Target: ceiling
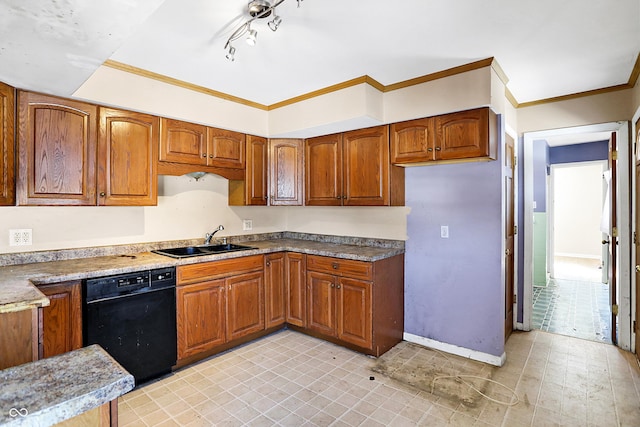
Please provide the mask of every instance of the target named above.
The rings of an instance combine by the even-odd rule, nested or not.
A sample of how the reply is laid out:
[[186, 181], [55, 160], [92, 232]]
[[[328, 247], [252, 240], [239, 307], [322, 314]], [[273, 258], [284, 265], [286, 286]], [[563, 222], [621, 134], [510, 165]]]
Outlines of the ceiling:
[[105, 61], [109, 59], [262, 104], [268, 105], [365, 75], [388, 85], [494, 56], [509, 79], [508, 88], [518, 102], [522, 103], [628, 83], [640, 49], [640, 2], [636, 0], [517, 0], [411, 0], [389, 1], [303, 0], [286, 0], [276, 11], [284, 20], [276, 33], [268, 29], [266, 19], [252, 25], [258, 32], [257, 44], [252, 48], [239, 39], [234, 63], [225, 58], [224, 46], [227, 38], [246, 16], [247, 0], [0, 0], [0, 80], [21, 88], [69, 96]]

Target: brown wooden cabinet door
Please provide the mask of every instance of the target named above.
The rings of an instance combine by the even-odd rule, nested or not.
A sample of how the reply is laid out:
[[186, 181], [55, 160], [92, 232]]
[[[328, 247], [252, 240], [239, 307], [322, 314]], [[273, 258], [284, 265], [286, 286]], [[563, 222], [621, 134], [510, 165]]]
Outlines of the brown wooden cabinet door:
[[15, 147], [14, 132], [15, 110], [15, 88], [0, 82], [0, 206], [9, 206], [15, 204]]
[[22, 205], [96, 205], [96, 173], [97, 107], [90, 104], [33, 93], [20, 91], [18, 95], [19, 112], [18, 123], [18, 161], [17, 204]]
[[435, 120], [436, 133], [435, 156], [435, 160], [447, 160], [468, 158], [489, 156], [489, 108], [478, 109], [437, 116]]
[[305, 205], [325, 205], [338, 206], [342, 205], [343, 192], [343, 179], [342, 158], [343, 154], [342, 145], [343, 138], [342, 134], [334, 134], [307, 139], [305, 142]]
[[229, 341], [233, 340], [258, 331], [264, 330], [265, 326], [264, 311], [264, 294], [263, 271], [238, 275], [226, 279], [227, 291], [227, 336]]
[[14, 312], [0, 313], [0, 370], [14, 366], [34, 361], [38, 359], [38, 312], [41, 309], [35, 308]]
[[339, 339], [359, 346], [365, 348], [371, 349], [373, 337], [372, 332], [372, 284], [368, 282], [347, 278], [340, 278], [336, 287], [338, 296], [337, 299], [337, 335]]
[[286, 322], [301, 327], [306, 327], [306, 307], [307, 303], [306, 294], [306, 255], [292, 252], [288, 252], [285, 257], [286, 283]]
[[302, 139], [273, 139], [269, 141], [270, 148], [269, 151], [269, 193], [270, 193], [269, 204], [273, 206], [290, 205], [302, 206], [303, 202], [303, 158], [304, 144]]
[[110, 206], [134, 206], [157, 205], [157, 181], [156, 162], [159, 137], [159, 118], [154, 116], [134, 112], [104, 108], [100, 108], [100, 134], [98, 142], [98, 204]]
[[326, 335], [332, 336], [336, 336], [336, 297], [335, 293], [336, 277], [328, 274], [312, 271], [307, 272], [307, 293], [308, 297], [307, 314], [307, 324], [308, 328]]
[[268, 142], [266, 138], [251, 136], [247, 136], [247, 161], [245, 175], [245, 195], [246, 205], [267, 205], [268, 196], [267, 195], [267, 174], [268, 168], [267, 164], [268, 156]]
[[43, 359], [49, 357], [71, 351], [82, 347], [82, 309], [81, 282], [76, 281], [40, 286], [37, 288], [50, 299], [50, 305], [42, 309], [42, 337], [41, 342]]
[[213, 348], [226, 342], [225, 333], [226, 329], [225, 288], [225, 281], [221, 279], [183, 286], [177, 286], [176, 293], [178, 352], [178, 359], [182, 359]]
[[391, 163], [395, 164], [416, 163], [435, 160], [435, 154], [434, 150], [435, 134], [434, 121], [433, 117], [395, 123], [390, 126], [391, 150]]
[[246, 135], [241, 133], [214, 128], [207, 128], [208, 152], [207, 165], [212, 166], [226, 168], [244, 169], [245, 165], [245, 149]]
[[275, 326], [285, 324], [285, 286], [286, 282], [285, 257], [285, 253], [270, 254], [265, 256], [265, 327], [268, 328]]
[[372, 128], [362, 129], [344, 133], [343, 138], [343, 171], [344, 175], [343, 188], [343, 205], [353, 206], [358, 205], [371, 206], [375, 205], [384, 206], [390, 204], [389, 191], [389, 139], [388, 126], [380, 126]]
[[159, 160], [163, 161], [186, 164], [197, 165], [207, 165], [207, 126], [195, 124], [171, 119], [161, 118], [161, 130]]

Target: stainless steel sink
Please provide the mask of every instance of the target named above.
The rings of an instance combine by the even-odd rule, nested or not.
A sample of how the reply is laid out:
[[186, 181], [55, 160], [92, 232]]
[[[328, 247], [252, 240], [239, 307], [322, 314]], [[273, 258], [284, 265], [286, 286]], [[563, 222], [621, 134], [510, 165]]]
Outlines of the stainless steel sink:
[[151, 252], [175, 258], [182, 258], [198, 256], [202, 256], [223, 253], [255, 249], [257, 248], [242, 245], [227, 243], [227, 244], [191, 246], [155, 250]]

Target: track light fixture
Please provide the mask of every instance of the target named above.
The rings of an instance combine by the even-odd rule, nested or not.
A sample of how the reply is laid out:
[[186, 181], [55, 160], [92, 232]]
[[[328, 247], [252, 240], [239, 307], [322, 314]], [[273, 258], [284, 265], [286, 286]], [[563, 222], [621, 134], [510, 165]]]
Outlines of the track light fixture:
[[[246, 43], [252, 46], [256, 45], [257, 37], [257, 31], [251, 28], [251, 23], [256, 20], [266, 18], [272, 14], [274, 15], [271, 21], [268, 22], [268, 27], [275, 32], [279, 27], [282, 22], [282, 18], [276, 14], [275, 8], [286, 0], [276, 0], [273, 3], [268, 0], [253, 0], [248, 3], [247, 11], [251, 17], [236, 29], [227, 40], [224, 49], [227, 50], [226, 58], [231, 61], [234, 61], [235, 48], [232, 45], [232, 43], [247, 34]], [[302, 0], [296, 0], [299, 8]]]

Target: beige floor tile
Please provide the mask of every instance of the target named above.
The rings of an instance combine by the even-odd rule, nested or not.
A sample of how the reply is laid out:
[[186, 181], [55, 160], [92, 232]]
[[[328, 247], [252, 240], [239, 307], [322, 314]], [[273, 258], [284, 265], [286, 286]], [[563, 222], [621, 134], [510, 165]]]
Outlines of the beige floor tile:
[[332, 425], [337, 427], [374, 426], [452, 425], [485, 427], [492, 426], [616, 425], [635, 426], [640, 418], [640, 371], [633, 355], [608, 345], [540, 332], [514, 333], [506, 345], [507, 363], [501, 368], [495, 368], [472, 361], [455, 361], [455, 357], [432, 352], [403, 353], [401, 357], [414, 358], [421, 363], [436, 363], [464, 373], [492, 372], [491, 378], [502, 385], [491, 384], [486, 391], [492, 398], [508, 402], [514, 397], [506, 387], [517, 390], [520, 403], [510, 407], [483, 399], [470, 407], [419, 390], [372, 372], [373, 359], [323, 341], [291, 331], [282, 331], [239, 348], [203, 361], [133, 391], [119, 399], [120, 423], [123, 427], [159, 425], [176, 426], [305, 426]]

